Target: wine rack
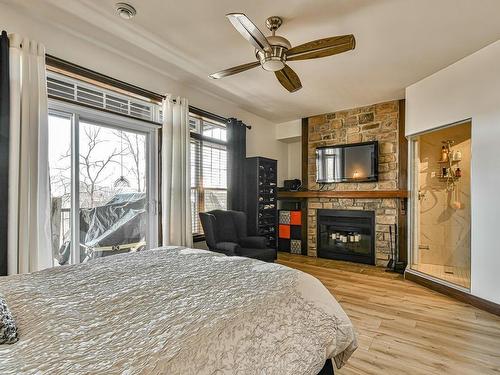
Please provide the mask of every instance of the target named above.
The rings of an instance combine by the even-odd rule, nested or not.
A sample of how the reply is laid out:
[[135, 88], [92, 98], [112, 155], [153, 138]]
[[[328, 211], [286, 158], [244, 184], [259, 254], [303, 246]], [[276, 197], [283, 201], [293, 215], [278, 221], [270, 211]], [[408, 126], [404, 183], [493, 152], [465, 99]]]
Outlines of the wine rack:
[[275, 160], [262, 157], [252, 157], [246, 159], [247, 185], [247, 208], [248, 230], [249, 235], [253, 235], [266, 237], [270, 248], [276, 248], [277, 240], [277, 161]]

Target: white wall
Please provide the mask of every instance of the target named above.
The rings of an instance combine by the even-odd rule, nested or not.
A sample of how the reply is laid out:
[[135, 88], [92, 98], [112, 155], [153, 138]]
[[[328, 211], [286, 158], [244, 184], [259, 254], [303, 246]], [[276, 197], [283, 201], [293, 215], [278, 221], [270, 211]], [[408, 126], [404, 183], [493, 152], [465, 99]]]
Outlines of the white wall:
[[256, 156], [263, 156], [278, 160], [278, 186], [283, 186], [283, 179], [287, 179], [288, 169], [288, 151], [287, 144], [276, 140], [273, 133], [275, 124], [268, 122], [264, 123], [259, 121], [259, 125], [254, 128], [254, 122], [250, 122], [252, 125], [252, 130], [247, 131], [247, 157]]
[[275, 129], [275, 138], [286, 145], [287, 151], [287, 166], [288, 164], [286, 179], [301, 179], [302, 170], [301, 172], [302, 159], [301, 161], [302, 151], [301, 139], [302, 133], [302, 119], [296, 119], [288, 122], [276, 124]]
[[297, 142], [288, 143], [288, 172], [287, 179], [302, 179], [302, 144], [301, 139]]
[[500, 221], [500, 201], [498, 194], [500, 187], [500, 40], [442, 70], [406, 88], [406, 135], [410, 135], [460, 121], [468, 118], [472, 118], [472, 165], [471, 169], [472, 229], [471, 267], [471, 294], [500, 304], [500, 242], [498, 236]]
[[199, 90], [188, 82], [183, 81], [183, 77], [175, 77], [175, 74], [167, 74], [157, 67], [163, 62], [148, 63], [146, 58], [140, 61], [127, 57], [126, 51], [117, 49], [113, 46], [105, 45], [101, 41], [79, 35], [71, 30], [62, 30], [47, 20], [31, 17], [12, 8], [8, 5], [2, 4], [0, 11], [0, 23], [1, 27], [11, 33], [15, 32], [44, 43], [47, 49], [47, 53], [101, 73], [155, 92], [162, 93], [168, 92], [178, 95], [187, 97], [192, 105], [225, 117], [235, 117], [252, 126], [252, 130], [247, 132], [247, 156], [264, 156], [278, 160], [279, 178], [281, 182], [288, 174], [288, 146], [276, 140], [274, 135], [275, 127], [274, 123], [240, 108], [235, 104], [211, 93]]
[[275, 135], [276, 133], [276, 139], [289, 143], [290, 142], [294, 142], [298, 141], [302, 134], [302, 119], [298, 119], [282, 123], [276, 124]]

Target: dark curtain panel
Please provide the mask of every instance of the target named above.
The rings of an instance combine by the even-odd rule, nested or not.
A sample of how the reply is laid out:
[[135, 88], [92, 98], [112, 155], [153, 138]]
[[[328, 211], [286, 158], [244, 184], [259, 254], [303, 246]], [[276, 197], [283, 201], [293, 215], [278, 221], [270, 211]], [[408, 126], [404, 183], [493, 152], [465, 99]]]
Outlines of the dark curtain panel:
[[9, 132], [10, 104], [9, 73], [9, 40], [6, 32], [2, 31], [0, 42], [0, 198], [0, 276], [7, 275], [7, 230], [8, 192], [8, 172]]
[[228, 185], [228, 209], [233, 210], [242, 211], [246, 211], [246, 196], [245, 179], [246, 175], [245, 171], [246, 149], [246, 127], [243, 122], [234, 118], [230, 118], [228, 121], [227, 131], [228, 137], [227, 149]]

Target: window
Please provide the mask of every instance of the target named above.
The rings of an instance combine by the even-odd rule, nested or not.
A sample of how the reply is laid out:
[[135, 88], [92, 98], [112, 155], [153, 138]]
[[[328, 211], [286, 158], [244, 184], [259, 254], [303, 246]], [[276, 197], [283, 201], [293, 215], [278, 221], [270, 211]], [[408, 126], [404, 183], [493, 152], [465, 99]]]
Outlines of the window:
[[159, 105], [148, 101], [110, 91], [76, 79], [71, 79], [63, 75], [52, 72], [48, 72], [47, 81], [47, 90], [49, 97], [70, 101], [84, 105], [136, 118], [153, 122], [161, 122], [161, 111]]
[[191, 113], [189, 120], [191, 131], [191, 194], [192, 216], [192, 230], [194, 235], [199, 235], [203, 233], [198, 213], [218, 209], [227, 209], [227, 161], [226, 138], [226, 125], [220, 122], [202, 117]]
[[[109, 109], [112, 104], [117, 106], [112, 112], [119, 112], [120, 102], [127, 108], [128, 117], [78, 105], [82, 102], [88, 104], [81, 97], [73, 103], [57, 100], [52, 95], [49, 104], [49, 167], [52, 210], [51, 214], [52, 238], [54, 265], [80, 263], [95, 258], [125, 252], [136, 251], [157, 246], [156, 152], [157, 144], [156, 125], [135, 119], [134, 111], [141, 105], [136, 99], [133, 107], [125, 98], [118, 99], [101, 92]], [[79, 83], [65, 77], [68, 85], [78, 88]], [[99, 98], [100, 88], [94, 87], [95, 96]], [[157, 109], [149, 103], [145, 103], [145, 108]]]

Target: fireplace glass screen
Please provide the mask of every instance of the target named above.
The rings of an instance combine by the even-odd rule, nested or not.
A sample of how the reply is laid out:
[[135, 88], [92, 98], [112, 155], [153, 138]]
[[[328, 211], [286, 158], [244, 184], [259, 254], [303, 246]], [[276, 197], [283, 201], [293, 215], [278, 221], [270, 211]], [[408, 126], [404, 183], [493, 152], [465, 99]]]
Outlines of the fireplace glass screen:
[[374, 253], [374, 211], [327, 210], [318, 210], [317, 227], [318, 225], [318, 257], [343, 260], [369, 264], [375, 264]]

